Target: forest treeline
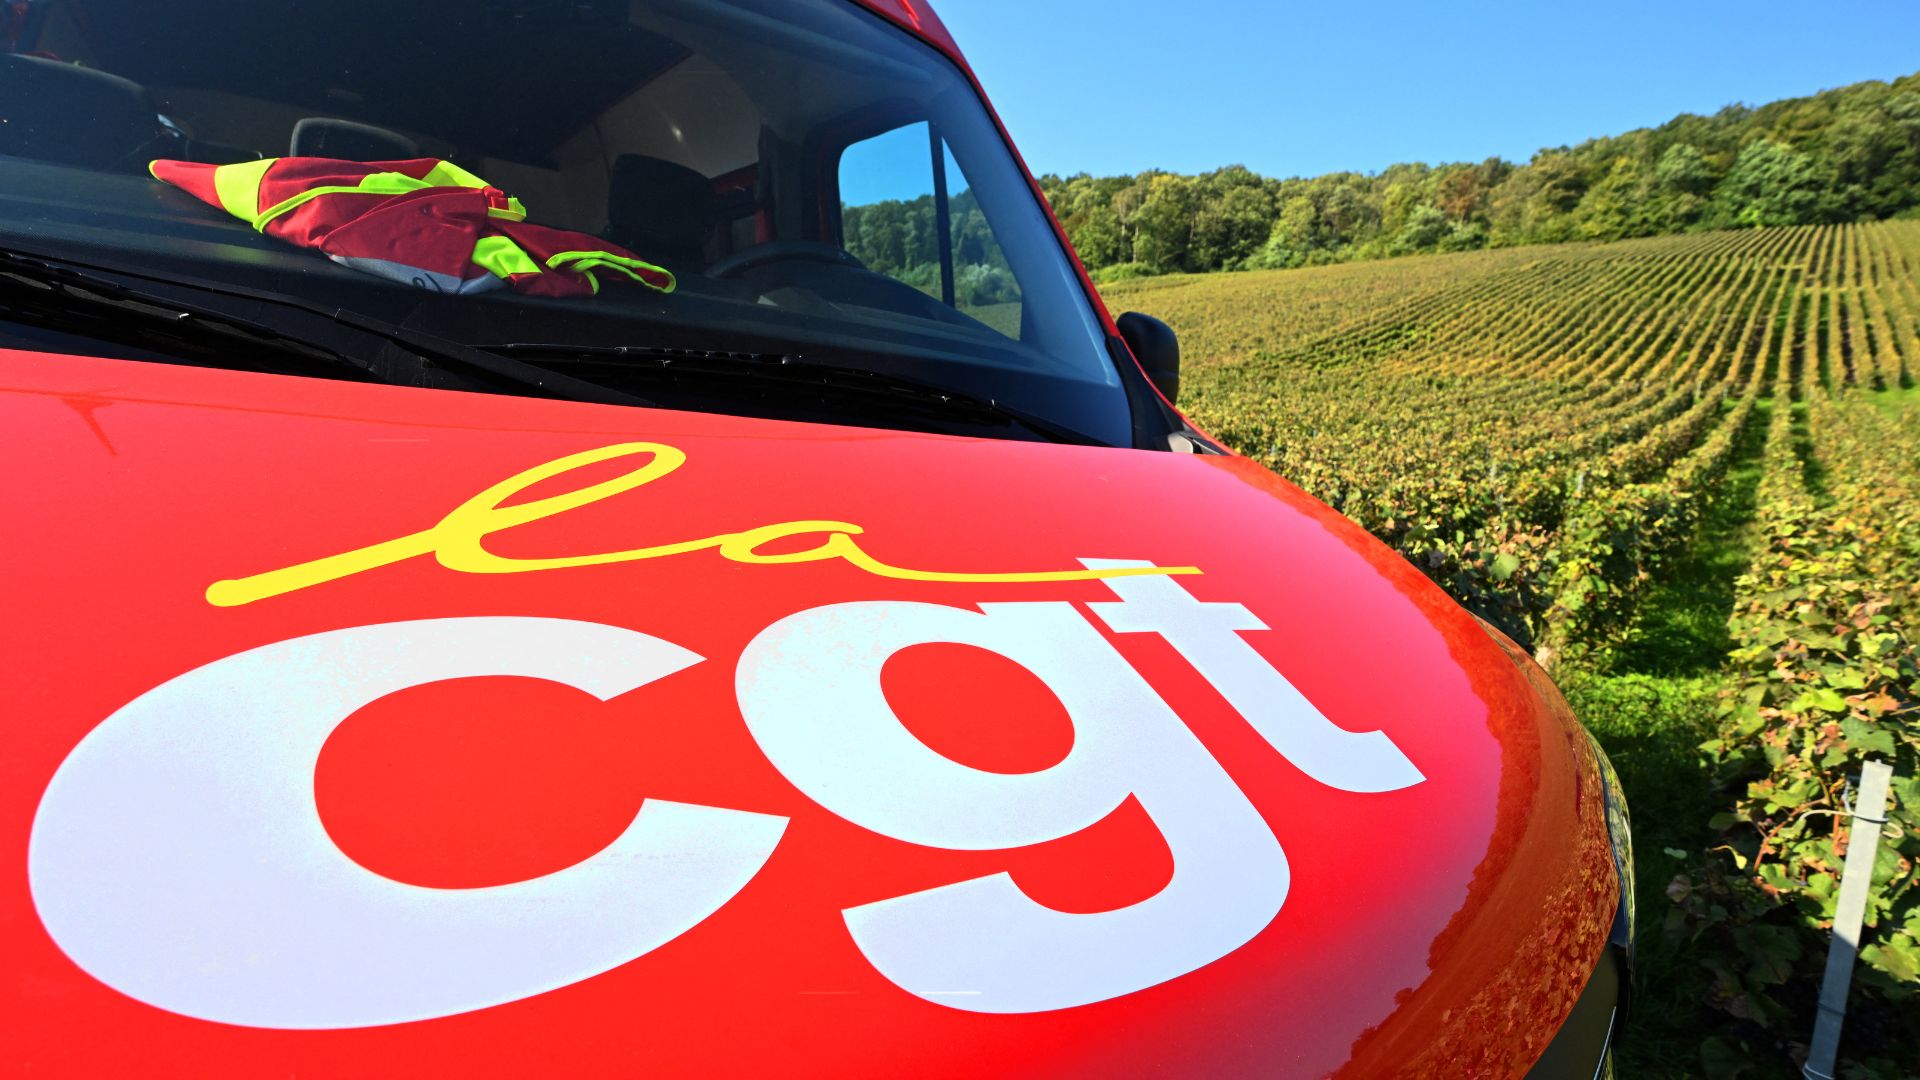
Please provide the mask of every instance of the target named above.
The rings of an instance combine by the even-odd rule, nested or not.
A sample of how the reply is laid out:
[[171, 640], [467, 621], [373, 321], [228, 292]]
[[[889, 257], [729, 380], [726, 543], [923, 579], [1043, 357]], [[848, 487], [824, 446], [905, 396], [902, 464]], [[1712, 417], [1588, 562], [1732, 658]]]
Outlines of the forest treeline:
[[1608, 240], [1706, 229], [1861, 221], [1920, 213], [1920, 72], [1887, 82], [1872, 81], [1755, 107], [1731, 105], [1710, 116], [1682, 115], [1660, 126], [1539, 151], [1524, 165], [1495, 158], [1476, 164], [1397, 164], [1373, 175], [1351, 172], [1278, 180], [1235, 165], [1193, 177], [1156, 171], [1130, 176], [1043, 176], [1039, 181], [1083, 260], [1103, 280], [1156, 272], [1278, 268], [1427, 252], [1581, 240]]
[[[937, 298], [942, 294], [934, 198], [930, 194], [911, 200], [892, 200], [842, 207], [843, 245], [869, 270], [895, 277]], [[951, 248], [955, 269], [955, 303], [963, 309], [985, 307], [1018, 299], [1019, 289], [971, 189], [953, 195], [949, 209]]]

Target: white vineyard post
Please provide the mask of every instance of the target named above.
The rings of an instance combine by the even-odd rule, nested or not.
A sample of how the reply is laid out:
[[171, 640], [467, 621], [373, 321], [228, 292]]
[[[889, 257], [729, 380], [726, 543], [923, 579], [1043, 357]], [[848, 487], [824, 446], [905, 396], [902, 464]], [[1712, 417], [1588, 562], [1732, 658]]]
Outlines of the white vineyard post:
[[1872, 761], [1863, 764], [1859, 793], [1852, 810], [1849, 848], [1844, 865], [1831, 942], [1820, 993], [1815, 1029], [1803, 1075], [1810, 1080], [1832, 1080], [1854, 963], [1859, 949], [1860, 932], [1885, 818], [1884, 814], [1892, 768], [1886, 762]]

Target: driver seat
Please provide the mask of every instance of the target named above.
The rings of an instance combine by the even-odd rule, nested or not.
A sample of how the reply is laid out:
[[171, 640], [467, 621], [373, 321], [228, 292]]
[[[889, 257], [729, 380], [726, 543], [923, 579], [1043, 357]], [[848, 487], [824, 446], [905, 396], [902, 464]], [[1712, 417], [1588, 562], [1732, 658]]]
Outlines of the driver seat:
[[0, 122], [0, 154], [96, 170], [142, 172], [168, 134], [154, 102], [142, 86], [108, 73], [42, 57], [0, 53]]
[[709, 179], [700, 172], [672, 162], [636, 154], [622, 154], [615, 159], [610, 179], [607, 226], [603, 237], [631, 251], [639, 257], [677, 272], [698, 271], [707, 266], [707, 244], [720, 207]]

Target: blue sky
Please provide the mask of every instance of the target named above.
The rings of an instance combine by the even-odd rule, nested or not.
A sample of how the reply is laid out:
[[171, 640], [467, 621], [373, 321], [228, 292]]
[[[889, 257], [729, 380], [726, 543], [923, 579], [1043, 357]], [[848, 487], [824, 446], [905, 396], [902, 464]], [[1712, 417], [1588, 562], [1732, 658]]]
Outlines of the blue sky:
[[1343, 169], [1374, 171], [1398, 161], [1479, 160], [1495, 154], [1524, 162], [1536, 149], [1663, 122], [1679, 112], [1710, 112], [1729, 102], [1759, 103], [1871, 78], [1886, 79], [1920, 69], [1920, 4], [1912, 0], [1778, 0], [1504, 4], [1257, 0], [1174, 3], [1127, 0], [936, 0], [936, 7], [968, 56], [1035, 172], [1132, 173], [1152, 166], [1190, 173], [1237, 162], [1273, 176], [1312, 175]]

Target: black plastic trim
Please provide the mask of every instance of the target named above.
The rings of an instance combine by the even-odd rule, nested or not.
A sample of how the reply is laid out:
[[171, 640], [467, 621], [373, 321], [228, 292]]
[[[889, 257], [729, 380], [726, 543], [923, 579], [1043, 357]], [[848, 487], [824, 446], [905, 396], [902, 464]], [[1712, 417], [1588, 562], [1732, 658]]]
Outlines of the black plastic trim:
[[1187, 424], [1177, 411], [1168, 407], [1137, 362], [1123, 338], [1109, 334], [1107, 341], [1109, 355], [1119, 375], [1127, 397], [1131, 416], [1135, 448], [1166, 452], [1175, 448], [1171, 442], [1176, 436], [1186, 442], [1193, 453], [1208, 455], [1229, 455], [1228, 451]]

